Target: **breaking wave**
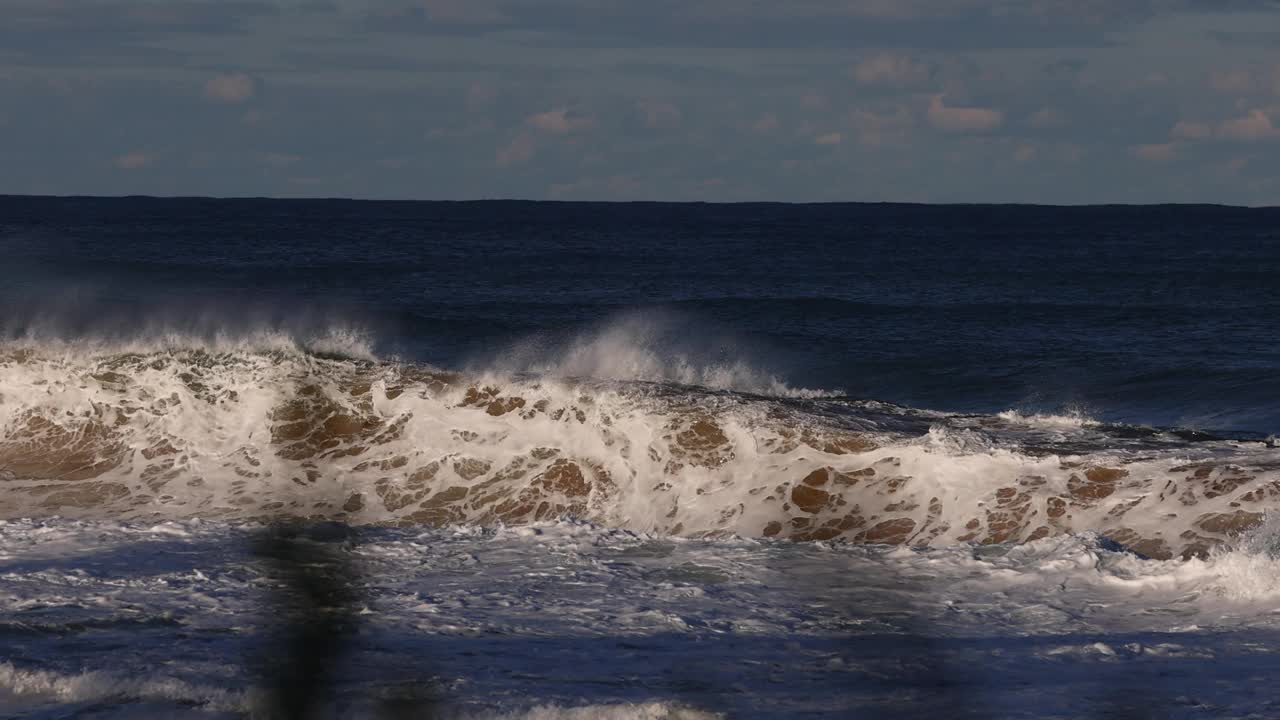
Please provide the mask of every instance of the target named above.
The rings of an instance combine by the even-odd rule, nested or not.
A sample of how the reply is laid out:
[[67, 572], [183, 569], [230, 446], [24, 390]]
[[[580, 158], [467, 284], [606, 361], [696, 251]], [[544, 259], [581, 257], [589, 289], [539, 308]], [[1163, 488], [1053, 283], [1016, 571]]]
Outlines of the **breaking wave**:
[[516, 525], [573, 516], [610, 527], [688, 536], [730, 535], [911, 545], [1004, 544], [1092, 530], [1148, 557], [1198, 556], [1263, 521], [1263, 508], [1280, 496], [1280, 452], [1263, 444], [1225, 439], [1191, 443], [1165, 433], [1006, 413], [990, 416], [950, 415], [793, 389], [740, 363], [717, 365], [671, 362], [634, 330], [621, 326], [579, 339], [560, 350], [516, 353], [511, 364], [461, 372], [374, 357], [359, 334], [340, 332], [303, 341], [273, 333], [210, 339], [173, 336], [115, 345], [68, 344], [27, 339], [0, 346], [0, 518], [53, 516], [127, 519], [325, 517], [356, 523]]
[[1012, 409], [998, 413], [996, 417], [1007, 422], [1042, 428], [1057, 429], [1069, 429], [1090, 427], [1098, 425], [1098, 421], [1090, 417], [1081, 410], [1073, 410], [1056, 414], [1026, 413]]

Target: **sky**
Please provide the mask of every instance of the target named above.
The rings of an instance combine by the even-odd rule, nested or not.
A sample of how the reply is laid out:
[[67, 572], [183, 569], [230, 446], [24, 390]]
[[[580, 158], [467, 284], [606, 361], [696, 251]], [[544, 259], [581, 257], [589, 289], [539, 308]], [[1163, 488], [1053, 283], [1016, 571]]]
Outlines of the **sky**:
[[584, 200], [1016, 202], [1051, 204], [1193, 202], [1280, 206], [1280, 0], [0, 0], [0, 194], [180, 195], [434, 199], [510, 198]]

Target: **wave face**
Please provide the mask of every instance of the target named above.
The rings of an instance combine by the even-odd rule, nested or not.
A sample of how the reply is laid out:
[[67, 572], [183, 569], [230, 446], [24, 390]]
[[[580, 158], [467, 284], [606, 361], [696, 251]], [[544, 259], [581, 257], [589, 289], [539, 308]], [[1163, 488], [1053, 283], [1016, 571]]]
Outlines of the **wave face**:
[[308, 353], [293, 345], [99, 348], [91, 352], [29, 343], [0, 349], [0, 481], [0, 516], [139, 519], [321, 517], [356, 523], [514, 525], [574, 516], [605, 526], [686, 536], [722, 535], [920, 545], [1020, 543], [1060, 534], [1095, 532], [1150, 558], [1203, 555], [1220, 542], [1263, 521], [1263, 509], [1280, 497], [1280, 452], [1262, 442], [1099, 423], [1076, 416], [956, 415], [788, 391], [760, 394], [639, 380], [569, 379], [540, 375], [446, 371], [426, 365]]

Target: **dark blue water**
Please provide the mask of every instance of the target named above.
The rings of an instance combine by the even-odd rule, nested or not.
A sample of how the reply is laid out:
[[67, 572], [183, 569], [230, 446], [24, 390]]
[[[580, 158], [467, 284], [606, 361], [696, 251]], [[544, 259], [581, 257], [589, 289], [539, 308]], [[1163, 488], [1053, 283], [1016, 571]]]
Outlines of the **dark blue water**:
[[1280, 211], [1193, 206], [1063, 208], [1019, 206], [595, 204], [0, 198], [0, 327], [6, 335], [125, 336], [172, 328], [206, 334], [272, 327], [306, 335], [337, 324], [368, 330], [379, 352], [453, 368], [499, 361], [514, 346], [552, 348], [584, 333], [643, 319], [648, 347], [710, 362], [745, 359], [796, 386], [839, 389], [849, 396], [959, 412], [1078, 410], [1107, 421], [1266, 433], [1280, 430]]

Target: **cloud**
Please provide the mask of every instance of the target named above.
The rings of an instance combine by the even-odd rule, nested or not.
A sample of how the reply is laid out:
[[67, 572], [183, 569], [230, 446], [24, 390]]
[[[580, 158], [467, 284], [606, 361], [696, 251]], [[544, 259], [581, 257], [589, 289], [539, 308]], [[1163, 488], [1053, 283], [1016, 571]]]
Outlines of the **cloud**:
[[1039, 110], [1032, 114], [1029, 119], [1029, 124], [1033, 127], [1039, 129], [1049, 129], [1062, 127], [1066, 125], [1066, 118], [1061, 112], [1053, 108], [1046, 107]]
[[812, 110], [825, 110], [829, 107], [830, 102], [826, 96], [821, 93], [814, 91], [808, 91], [801, 96], [800, 101], [802, 107]]
[[497, 165], [501, 167], [508, 167], [528, 162], [536, 154], [536, 144], [534, 140], [528, 133], [522, 132], [515, 137], [511, 142], [497, 151], [496, 156]]
[[488, 85], [474, 81], [467, 89], [466, 98], [466, 106], [468, 110], [473, 112], [481, 110], [491, 105], [497, 96], [496, 91]]
[[902, 142], [907, 139], [908, 131], [914, 124], [914, 118], [908, 108], [897, 105], [892, 113], [882, 114], [867, 110], [855, 109], [850, 116], [850, 123], [857, 132], [859, 144], [869, 147], [878, 147], [891, 142]]
[[519, 11], [521, 2], [504, 2], [500, 0], [379, 0], [372, 2], [363, 0], [350, 3], [352, 11], [363, 15], [368, 29], [396, 32], [431, 33], [477, 36], [510, 25], [515, 18], [507, 11], [507, 5], [511, 5], [513, 10]]
[[[1197, 0], [1048, 0], [801, 0], [797, 2], [755, 5], [754, 13], [780, 12], [770, 7], [785, 8], [793, 13], [815, 17], [846, 17], [890, 21], [946, 20], [977, 17], [1044, 22], [1053, 21], [1095, 25], [1113, 21], [1134, 21], [1149, 18], [1161, 10], [1182, 10], [1197, 5]], [[694, 0], [693, 5], [723, 8], [726, 3], [713, 0]], [[1265, 3], [1265, 0], [1243, 0], [1244, 2]]]
[[1255, 84], [1254, 76], [1249, 70], [1233, 69], [1234, 70], [1216, 71], [1210, 75], [1210, 87], [1219, 92], [1229, 94], [1247, 94], [1253, 91]]
[[1213, 133], [1213, 128], [1207, 124], [1193, 121], [1180, 121], [1170, 130], [1170, 137], [1175, 139], [1192, 140], [1200, 140], [1212, 137]]
[[419, 0], [423, 12], [428, 20], [442, 23], [463, 24], [489, 24], [503, 22], [510, 19], [508, 15], [498, 8], [494, 3], [483, 0]]
[[1270, 139], [1280, 137], [1280, 129], [1274, 126], [1268, 114], [1260, 109], [1254, 109], [1246, 116], [1225, 121], [1218, 127], [1218, 135], [1223, 138], [1241, 141], [1254, 141]]
[[680, 109], [670, 102], [648, 99], [637, 101], [636, 106], [643, 119], [645, 126], [652, 129], [671, 129], [680, 126], [683, 119], [683, 115]]
[[928, 111], [928, 116], [934, 127], [948, 133], [977, 133], [990, 131], [1000, 127], [1003, 123], [1003, 113], [997, 110], [975, 107], [960, 107], [946, 106], [942, 95], [936, 95], [932, 97]]
[[[325, 177], [315, 193], [423, 197], [538, 196], [550, 183], [620, 173], [644, 179], [649, 193], [667, 198], [705, 177], [726, 177], [733, 190], [710, 186], [687, 192], [708, 199], [823, 199], [839, 187], [846, 197], [1037, 201], [1184, 200], [1245, 202], [1278, 196], [1280, 139], [1280, 106], [1274, 52], [1214, 44], [1213, 28], [1268, 28], [1267, 17], [1227, 13], [1208, 18], [1158, 10], [1168, 20], [1140, 29], [1125, 19], [1180, 0], [799, 0], [786, 3], [733, 0], [372, 0], [269, 0], [270, 8], [254, 15], [202, 0], [9, 0], [0, 4], [0, 46], [13, 61], [1, 69], [11, 164], [20, 165], [5, 187], [22, 192], [42, 172], [51, 191], [110, 191], [116, 182], [164, 173], [175, 193], [304, 192], [284, 185], [289, 175]], [[1214, 163], [1245, 154], [1254, 160], [1239, 179], [1212, 175]], [[93, 132], [103, 118], [115, 118], [140, 134], [114, 138]], [[407, 8], [401, 19], [378, 26], [370, 8]], [[132, 52], [159, 48], [183, 49], [168, 63]], [[388, 173], [378, 159], [401, 153], [414, 161]], [[143, 7], [151, 19], [96, 11]], [[35, 155], [40, 147], [66, 150], [45, 161]], [[1066, 142], [1077, 145], [1082, 159], [1071, 167]], [[1162, 86], [1144, 80], [1156, 69], [1170, 79]], [[794, 174], [776, 172], [790, 158], [799, 163]], [[14, 17], [9, 7], [23, 1], [32, 9]], [[1083, 26], [1106, 16], [1117, 26]], [[78, 170], [90, 156], [96, 176]], [[66, 92], [50, 89], [53, 82], [75, 84]]]
[[1218, 164], [1218, 171], [1233, 175], [1239, 173], [1248, 166], [1251, 158], [1245, 157], [1235, 157]]
[[774, 113], [765, 113], [758, 118], [752, 126], [753, 131], [764, 133], [771, 132], [779, 127], [779, 121], [777, 117]]
[[185, 0], [181, 2], [161, 2], [138, 0], [103, 0], [71, 2], [67, 0], [4, 0], [5, 25], [25, 32], [59, 34], [71, 32], [83, 37], [83, 33], [106, 33], [119, 35], [144, 31], [178, 32], [200, 34], [224, 34], [240, 32], [248, 22], [257, 17], [276, 15], [281, 9], [273, 3], [257, 0]]
[[242, 103], [253, 97], [256, 92], [256, 80], [245, 73], [226, 73], [217, 75], [207, 81], [204, 87], [204, 94], [207, 99], [216, 102], [230, 104]]
[[[345, 0], [351, 7], [375, 6], [363, 14], [376, 29], [395, 32], [437, 33], [477, 37], [508, 29], [536, 36], [538, 41], [583, 46], [608, 47], [849, 49], [854, 48], [1085, 48], [1110, 46], [1116, 35], [1156, 18], [1212, 9], [1209, 0], [792, 0], [788, 2], [763, 2], [759, 0], [662, 0], [646, 3], [627, 0], [380, 0], [374, 3]], [[1264, 6], [1267, 0], [1211, 0], [1234, 10]]]
[[594, 199], [616, 200], [643, 197], [647, 193], [642, 182], [628, 175], [619, 173], [605, 178], [586, 178], [575, 182], [551, 184], [546, 193], [553, 199], [571, 199], [575, 200]]
[[268, 153], [262, 156], [263, 163], [272, 167], [286, 167], [294, 165], [302, 160], [302, 156], [284, 153]]
[[125, 170], [134, 170], [143, 168], [152, 164], [152, 158], [148, 155], [144, 153], [136, 151], [121, 155], [115, 158], [114, 163], [116, 167]]
[[1180, 121], [1170, 130], [1169, 137], [1175, 140], [1192, 141], [1207, 140], [1213, 138], [1246, 142], [1257, 141], [1280, 138], [1280, 128], [1275, 127], [1267, 111], [1260, 109], [1254, 109], [1244, 116], [1223, 121], [1216, 128], [1206, 123], [1186, 120]]
[[1088, 61], [1078, 58], [1063, 58], [1042, 66], [1041, 71], [1047, 75], [1054, 77], [1060, 77], [1073, 79], [1080, 75], [1085, 68], [1088, 67]]
[[595, 117], [571, 113], [568, 109], [562, 108], [541, 113], [528, 117], [525, 122], [531, 126], [545, 132], [562, 135], [592, 128], [595, 124]]
[[1170, 160], [1174, 158], [1176, 153], [1176, 147], [1174, 143], [1164, 143], [1162, 144], [1147, 144], [1132, 146], [1128, 149], [1133, 156], [1146, 161], [1157, 162], [1161, 162]]
[[922, 62], [917, 62], [909, 56], [899, 53], [882, 52], [862, 60], [855, 65], [852, 71], [853, 78], [859, 85], [873, 87], [908, 88], [926, 83], [932, 75], [930, 67]]
[[1280, 46], [1280, 32], [1251, 30], [1249, 31], [1216, 31], [1210, 34], [1222, 45], [1229, 47], [1254, 46], [1266, 48]]

